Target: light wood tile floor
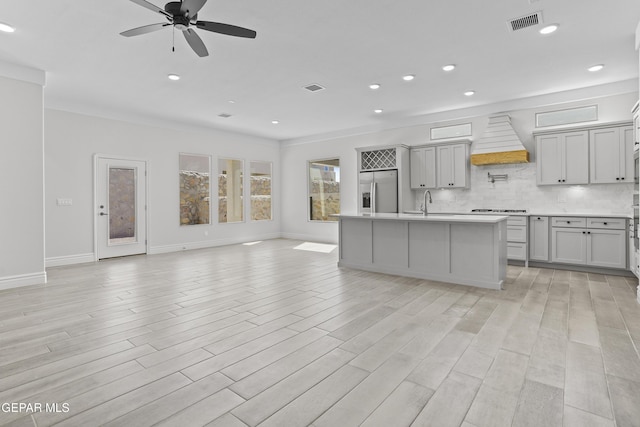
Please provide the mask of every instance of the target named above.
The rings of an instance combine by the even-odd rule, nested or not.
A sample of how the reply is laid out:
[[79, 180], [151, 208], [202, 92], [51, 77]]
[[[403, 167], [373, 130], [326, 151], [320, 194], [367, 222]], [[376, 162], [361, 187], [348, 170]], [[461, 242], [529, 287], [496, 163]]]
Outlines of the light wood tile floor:
[[[640, 309], [635, 296], [636, 279], [556, 270], [509, 266], [505, 290], [497, 291], [336, 268], [337, 250], [328, 254], [293, 249], [302, 242], [274, 239], [251, 246], [239, 245], [161, 255], [129, 257], [48, 270], [49, 284], [0, 292], [0, 425], [27, 426], [144, 426], [148, 425], [187, 426], [439, 426], [492, 427], [509, 426], [640, 426]], [[26, 409], [10, 405], [30, 404]]]

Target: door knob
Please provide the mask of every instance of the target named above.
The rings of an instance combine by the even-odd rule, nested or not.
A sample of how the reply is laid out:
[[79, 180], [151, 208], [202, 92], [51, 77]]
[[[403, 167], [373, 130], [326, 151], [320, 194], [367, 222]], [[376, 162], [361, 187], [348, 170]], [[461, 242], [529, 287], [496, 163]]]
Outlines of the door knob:
[[101, 213], [98, 215], [103, 216], [107, 216], [109, 215], [103, 212], [99, 212]]

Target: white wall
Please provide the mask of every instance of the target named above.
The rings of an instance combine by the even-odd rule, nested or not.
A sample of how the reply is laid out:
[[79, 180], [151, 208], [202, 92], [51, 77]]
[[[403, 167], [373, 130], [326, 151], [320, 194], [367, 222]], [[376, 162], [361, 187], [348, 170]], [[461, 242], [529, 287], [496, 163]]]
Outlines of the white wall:
[[[148, 231], [149, 253], [156, 253], [279, 237], [280, 229], [280, 198], [279, 189], [280, 171], [279, 146], [276, 141], [228, 132], [211, 130], [185, 130], [135, 124], [56, 110], [46, 109], [44, 113], [45, 158], [46, 257], [48, 266], [93, 260], [94, 234], [93, 156], [97, 153], [148, 161]], [[213, 156], [213, 184], [217, 175], [216, 162], [217, 156], [245, 160], [245, 175], [249, 170], [249, 160], [273, 161], [273, 198], [274, 220], [270, 221], [218, 224], [215, 208], [211, 225], [179, 226], [179, 189], [178, 176], [179, 156], [180, 152]], [[73, 206], [56, 206], [56, 198], [68, 198], [73, 200]], [[245, 200], [248, 200], [248, 187], [245, 185]], [[217, 186], [212, 185], [214, 199]], [[245, 218], [249, 218], [247, 205]]]
[[[637, 92], [606, 96], [591, 99], [582, 92], [579, 98], [585, 100], [557, 102], [563, 97], [557, 94], [494, 106], [494, 113], [505, 112], [511, 116], [513, 126], [531, 155], [531, 163], [524, 165], [513, 165], [472, 167], [470, 188], [465, 190], [441, 190], [433, 191], [434, 204], [429, 208], [433, 211], [467, 211], [473, 208], [492, 207], [501, 208], [544, 209], [560, 211], [599, 211], [632, 214], [630, 209], [632, 188], [631, 184], [584, 186], [580, 189], [568, 187], [544, 188], [535, 186], [535, 145], [532, 133], [535, 129], [535, 112], [552, 110], [582, 105], [598, 104], [600, 123], [631, 120], [630, 110], [637, 99]], [[431, 121], [426, 116], [424, 123], [380, 131], [318, 140], [318, 139], [283, 142], [281, 156], [284, 167], [282, 183], [283, 197], [283, 236], [311, 240], [337, 242], [338, 234], [337, 225], [332, 223], [316, 223], [307, 221], [306, 161], [319, 158], [339, 157], [341, 161], [341, 211], [345, 213], [355, 213], [357, 209], [357, 169], [355, 148], [368, 146], [402, 144], [411, 146], [429, 143], [429, 131], [431, 127], [459, 123], [472, 122], [472, 140], [478, 140], [487, 125], [489, 114], [472, 115], [473, 111], [453, 112], [437, 114], [439, 122]], [[486, 175], [489, 171], [496, 174], [509, 173], [509, 181], [488, 184]], [[415, 192], [416, 204], [423, 194]], [[568, 93], [564, 96], [569, 99], [578, 93]], [[553, 106], [549, 106], [549, 99], [553, 99]], [[516, 104], [519, 109], [509, 109]], [[477, 111], [486, 111], [486, 106]], [[567, 202], [558, 203], [559, 199]]]
[[0, 129], [2, 129], [0, 164], [0, 200], [2, 200], [0, 211], [0, 289], [19, 286], [44, 283], [46, 279], [44, 257], [43, 175], [43, 93], [44, 73], [40, 72], [42, 81], [20, 81], [12, 78], [0, 77], [0, 90], [3, 102], [0, 102]]

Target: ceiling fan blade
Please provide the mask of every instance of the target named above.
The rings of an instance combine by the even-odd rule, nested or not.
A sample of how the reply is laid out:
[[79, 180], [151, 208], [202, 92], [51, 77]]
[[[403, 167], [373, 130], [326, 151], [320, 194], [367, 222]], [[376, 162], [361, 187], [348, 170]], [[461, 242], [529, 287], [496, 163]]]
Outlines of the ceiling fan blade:
[[172, 15], [165, 11], [165, 10], [158, 7], [144, 0], [131, 0], [132, 2], [155, 12], [162, 14], [167, 17], [172, 18]]
[[199, 28], [205, 30], [222, 34], [239, 37], [250, 38], [255, 38], [257, 34], [255, 31], [245, 28], [227, 24], [214, 22], [202, 21], [197, 21], [195, 25]]
[[183, 33], [185, 38], [188, 43], [198, 56], [203, 57], [208, 56], [208, 51], [201, 38], [194, 31], [190, 29], [183, 30]]
[[172, 24], [168, 23], [158, 23], [156, 24], [152, 24], [136, 28], [122, 32], [121, 35], [127, 37], [135, 36], [144, 34], [156, 31]]
[[181, 13], [190, 18], [195, 16], [198, 12], [204, 5], [208, 0], [182, 0], [180, 9]]

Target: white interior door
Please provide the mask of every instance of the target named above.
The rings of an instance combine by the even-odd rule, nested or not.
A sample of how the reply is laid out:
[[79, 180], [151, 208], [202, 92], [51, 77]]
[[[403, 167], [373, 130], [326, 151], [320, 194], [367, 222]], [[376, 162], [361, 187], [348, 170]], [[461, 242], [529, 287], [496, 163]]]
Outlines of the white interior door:
[[118, 159], [103, 157], [96, 157], [96, 205], [94, 210], [96, 225], [96, 253], [98, 259], [139, 254], [147, 253], [146, 230], [146, 162], [142, 161]]

